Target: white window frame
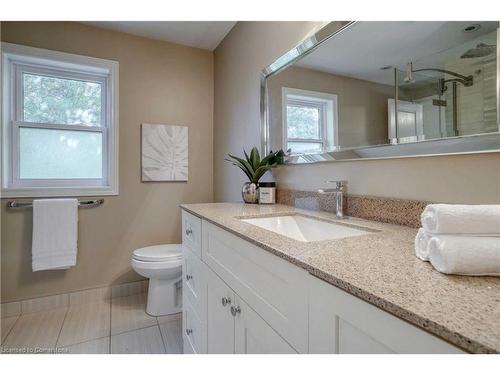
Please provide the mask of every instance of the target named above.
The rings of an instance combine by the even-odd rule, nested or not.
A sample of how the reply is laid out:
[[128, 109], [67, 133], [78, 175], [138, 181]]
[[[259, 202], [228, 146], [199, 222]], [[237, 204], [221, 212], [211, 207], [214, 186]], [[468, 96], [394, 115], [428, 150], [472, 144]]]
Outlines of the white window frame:
[[[118, 195], [119, 170], [118, 145], [119, 124], [118, 119], [118, 88], [119, 62], [1, 42], [2, 114], [2, 129], [1, 133], [2, 157], [1, 189], [2, 197], [41, 197], [66, 196]], [[19, 132], [21, 127], [98, 132], [102, 133], [103, 153], [102, 179], [19, 179]], [[23, 93], [22, 76], [24, 72], [99, 83], [102, 85], [101, 106], [104, 116], [101, 120], [101, 126], [88, 126], [26, 122], [22, 120], [22, 109]]]
[[[338, 147], [338, 112], [337, 95], [328, 93], [299, 89], [284, 87], [282, 89], [282, 111], [283, 133], [283, 150], [288, 149], [288, 142], [315, 143], [322, 143], [322, 148], [321, 152], [332, 151]], [[288, 138], [287, 107], [289, 103], [295, 106], [313, 107], [317, 108], [319, 112], [320, 134], [319, 139], [312, 138], [308, 139], [300, 138]]]

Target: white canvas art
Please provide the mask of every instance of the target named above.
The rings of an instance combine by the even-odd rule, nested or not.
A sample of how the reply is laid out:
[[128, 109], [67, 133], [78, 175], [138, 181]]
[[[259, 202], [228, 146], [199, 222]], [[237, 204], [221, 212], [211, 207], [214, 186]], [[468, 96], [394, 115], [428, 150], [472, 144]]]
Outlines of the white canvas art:
[[142, 181], [188, 181], [188, 127], [154, 124], [142, 124]]

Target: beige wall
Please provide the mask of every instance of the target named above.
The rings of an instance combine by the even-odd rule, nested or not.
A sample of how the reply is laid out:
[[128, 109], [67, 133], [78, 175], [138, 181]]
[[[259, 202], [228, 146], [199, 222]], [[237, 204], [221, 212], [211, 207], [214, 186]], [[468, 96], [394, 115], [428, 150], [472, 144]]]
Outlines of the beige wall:
[[242, 149], [260, 145], [260, 74], [262, 69], [274, 61], [277, 57], [286, 52], [307, 36], [313, 28], [319, 27], [325, 23], [318, 22], [238, 22], [214, 52], [214, 132], [214, 189], [216, 201], [241, 201], [240, 190], [245, 178], [242, 172], [224, 160], [228, 152], [242, 154]]
[[338, 98], [338, 129], [339, 145], [343, 147], [358, 147], [366, 145], [375, 145], [388, 143], [388, 131], [387, 120], [388, 98], [394, 98], [394, 87], [367, 81], [294, 66], [292, 66], [269, 78], [268, 85], [271, 150], [283, 148], [282, 101], [282, 88], [286, 87], [335, 94]]
[[[130, 268], [131, 253], [136, 248], [148, 245], [180, 242], [180, 202], [209, 202], [213, 200], [213, 141], [213, 56], [211, 52], [133, 36], [73, 23], [42, 23], [2, 22], [2, 41], [115, 60], [120, 63], [120, 196], [106, 197], [103, 207], [79, 211], [79, 240], [77, 266], [67, 271], [48, 271], [35, 273], [31, 272], [31, 210], [7, 211], [2, 199], [1, 298], [2, 302], [140, 279]], [[184, 125], [189, 126], [189, 181], [185, 183], [140, 183], [140, 126], [142, 122]]]
[[[259, 145], [259, 74], [262, 69], [299, 42], [315, 24], [312, 23], [247, 22], [238, 24], [215, 51], [214, 175], [215, 200], [220, 201], [241, 201], [239, 191], [244, 178], [240, 171], [223, 161], [226, 152], [241, 152], [241, 148]], [[279, 186], [302, 188], [311, 190], [320, 187], [326, 179], [348, 179], [350, 193], [389, 197], [407, 198], [440, 202], [475, 203], [500, 203], [500, 152], [491, 154], [429, 157], [373, 161], [339, 162], [310, 165], [281, 167], [275, 174]]]

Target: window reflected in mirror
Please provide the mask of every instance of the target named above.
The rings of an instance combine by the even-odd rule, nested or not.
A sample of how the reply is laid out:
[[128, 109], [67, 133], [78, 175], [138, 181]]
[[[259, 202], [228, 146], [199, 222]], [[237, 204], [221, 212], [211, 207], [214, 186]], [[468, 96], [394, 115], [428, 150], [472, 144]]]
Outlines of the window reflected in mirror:
[[289, 87], [283, 87], [282, 91], [283, 105], [284, 137], [285, 143], [283, 148], [287, 150], [289, 154], [311, 153], [324, 152], [334, 150], [336, 137], [335, 132], [338, 127], [337, 120], [337, 96], [333, 94], [288, 88]]

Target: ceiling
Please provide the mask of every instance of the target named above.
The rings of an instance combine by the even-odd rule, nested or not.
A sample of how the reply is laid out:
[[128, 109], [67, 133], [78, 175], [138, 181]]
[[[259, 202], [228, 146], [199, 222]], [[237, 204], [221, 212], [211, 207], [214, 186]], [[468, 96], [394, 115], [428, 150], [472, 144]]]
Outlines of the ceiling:
[[208, 50], [214, 50], [229, 32], [237, 22], [233, 21], [128, 21], [108, 22], [101, 21], [97, 22], [82, 22], [88, 25], [104, 28], [145, 37]]
[[[453, 59], [457, 59], [460, 55], [480, 42], [496, 44], [496, 30], [499, 22], [478, 22], [474, 21], [460, 22], [432, 22], [414, 21], [412, 22], [358, 22], [339, 34], [329, 39], [313, 52], [298, 61], [295, 65], [310, 69], [391, 85], [394, 81], [393, 67], [403, 70], [408, 62], [413, 62], [413, 69], [428, 68], [443, 68], [447, 62]], [[468, 33], [461, 31], [466, 27], [472, 24], [480, 24], [480, 28], [476, 31]], [[381, 67], [390, 67], [384, 71]]]

